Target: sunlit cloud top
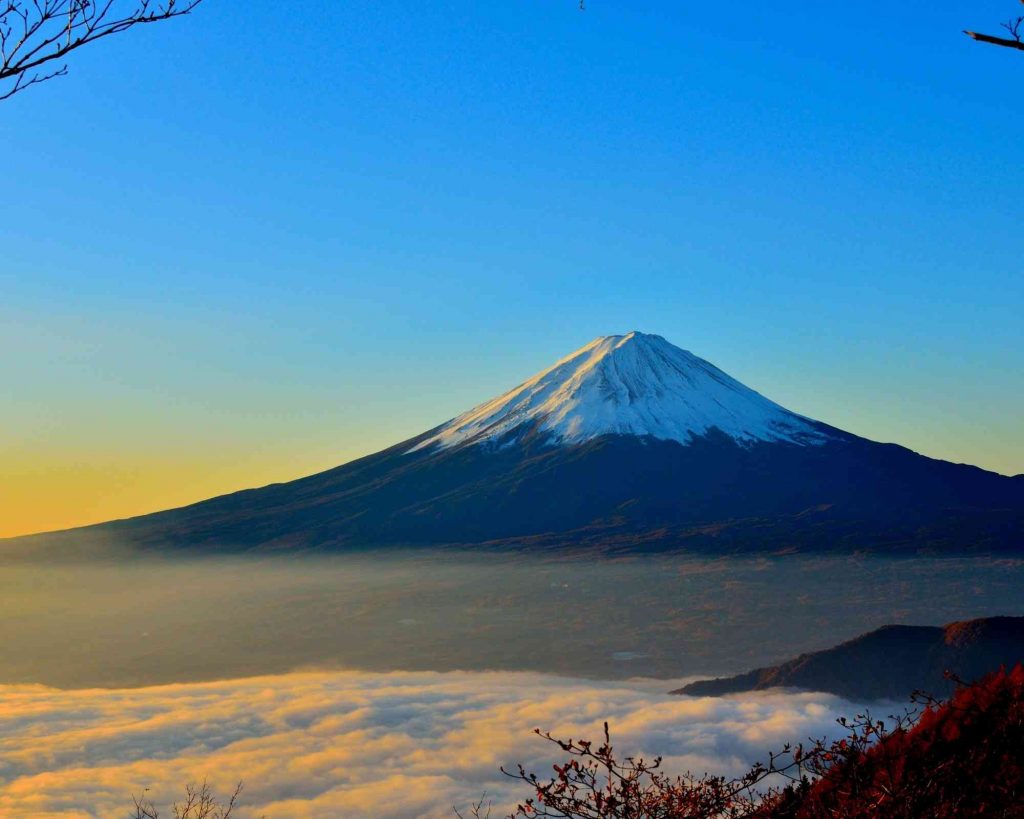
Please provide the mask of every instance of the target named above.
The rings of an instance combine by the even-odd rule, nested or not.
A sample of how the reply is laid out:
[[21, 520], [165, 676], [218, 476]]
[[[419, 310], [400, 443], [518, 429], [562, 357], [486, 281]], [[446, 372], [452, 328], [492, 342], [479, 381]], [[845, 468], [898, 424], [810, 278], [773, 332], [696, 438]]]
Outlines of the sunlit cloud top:
[[665, 681], [607, 684], [525, 673], [399, 673], [383, 675], [333, 671], [139, 689], [62, 691], [35, 686], [7, 686], [0, 689], [0, 814], [40, 817], [111, 816], [127, 812], [131, 793], [147, 793], [158, 804], [170, 804], [186, 783], [206, 779], [223, 793], [244, 779], [243, 803], [247, 812], [273, 819], [327, 815], [354, 817], [450, 817], [452, 804], [464, 807], [486, 792], [498, 811], [530, 795], [498, 772], [520, 761], [540, 774], [550, 770], [551, 748], [531, 732], [537, 726], [568, 736], [598, 736], [603, 719], [611, 721], [618, 749], [665, 757], [666, 770], [737, 774], [787, 741], [837, 734], [835, 716], [854, 712], [855, 706], [827, 695], [772, 693], [739, 698], [703, 699], [667, 696]]

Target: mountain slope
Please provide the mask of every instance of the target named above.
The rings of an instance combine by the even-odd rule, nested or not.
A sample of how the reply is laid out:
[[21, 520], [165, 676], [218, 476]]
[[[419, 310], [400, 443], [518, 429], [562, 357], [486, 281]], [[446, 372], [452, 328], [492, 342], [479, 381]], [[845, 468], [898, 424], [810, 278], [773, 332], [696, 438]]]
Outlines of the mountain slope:
[[686, 548], [720, 551], [774, 550], [1013, 551], [1024, 545], [1024, 480], [926, 458], [898, 446], [877, 444], [788, 411], [662, 338], [633, 333], [596, 340], [508, 393], [424, 434], [375, 454], [310, 477], [224, 496], [183, 508], [30, 540], [29, 549], [45, 542], [65, 547], [112, 541], [145, 548], [258, 549], [341, 549], [403, 544], [481, 544], [619, 550]]
[[535, 429], [557, 444], [578, 443], [604, 435], [646, 436], [685, 443], [714, 429], [743, 444], [758, 441], [785, 441], [793, 443], [820, 443], [828, 436], [812, 422], [775, 404], [690, 352], [679, 349], [661, 337], [633, 332], [625, 335], [600, 337], [507, 393], [456, 418], [415, 446], [412, 451], [433, 446], [449, 448], [466, 443], [513, 442], [517, 431]]
[[791, 687], [833, 693], [856, 701], [887, 698], [905, 699], [917, 689], [937, 695], [947, 694], [952, 685], [943, 675], [948, 669], [968, 683], [1002, 666], [1011, 668], [1024, 660], [1024, 617], [994, 617], [953, 623], [940, 627], [888, 625], [826, 650], [805, 654], [776, 666], [761, 668], [734, 677], [694, 682], [672, 693], [700, 696], [713, 696], [779, 687]]

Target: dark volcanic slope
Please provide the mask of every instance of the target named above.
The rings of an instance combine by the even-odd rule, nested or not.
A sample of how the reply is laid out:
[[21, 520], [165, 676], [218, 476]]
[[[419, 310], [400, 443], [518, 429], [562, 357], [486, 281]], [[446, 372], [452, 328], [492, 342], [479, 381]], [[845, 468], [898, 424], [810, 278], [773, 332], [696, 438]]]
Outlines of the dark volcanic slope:
[[417, 439], [324, 473], [287, 483], [241, 492], [170, 511], [25, 541], [25, 545], [87, 545], [90, 540], [117, 541], [145, 548], [194, 548], [223, 550], [355, 548], [378, 545], [507, 542], [639, 550], [682, 548], [727, 552], [792, 548], [805, 551], [868, 549], [889, 552], [939, 551], [948, 552], [1014, 551], [1024, 545], [1024, 480], [926, 458], [899, 446], [878, 444], [835, 431], [836, 438], [818, 447], [766, 442], [745, 446], [714, 432], [687, 445], [630, 436], [605, 436], [572, 446], [549, 446], [535, 439], [504, 447], [482, 444], [435, 451], [407, 452]]
[[994, 617], [948, 624], [943, 627], [929, 627], [888, 625], [827, 650], [802, 655], [777, 666], [758, 669], [734, 677], [694, 682], [672, 693], [700, 696], [714, 696], [779, 687], [791, 687], [832, 693], [856, 700], [892, 698], [905, 699], [917, 689], [938, 695], [948, 693], [952, 685], [943, 675], [948, 670], [968, 682], [1004, 665], [1008, 668], [1024, 660], [1024, 617]]
[[141, 548], [222, 550], [343, 549], [406, 544], [506, 544], [636, 551], [684, 548], [720, 552], [782, 549], [971, 552], [1015, 551], [1024, 546], [1024, 475], [1013, 478], [923, 457], [899, 446], [874, 443], [785, 410], [711, 365], [655, 336], [633, 333], [600, 338], [505, 394], [411, 440], [374, 455], [307, 478], [224, 496], [183, 508], [22, 542], [29, 550], [48, 544], [87, 552], [96, 544], [114, 542]]

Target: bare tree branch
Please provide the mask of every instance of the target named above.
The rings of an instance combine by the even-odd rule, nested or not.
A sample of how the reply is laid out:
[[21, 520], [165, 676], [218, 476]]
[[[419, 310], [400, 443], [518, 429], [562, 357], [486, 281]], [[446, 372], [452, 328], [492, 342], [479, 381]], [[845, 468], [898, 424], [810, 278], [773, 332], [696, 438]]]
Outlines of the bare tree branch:
[[[185, 801], [173, 803], [172, 810], [174, 819], [231, 819], [244, 783], [239, 782], [227, 802], [223, 803], [217, 799], [206, 780], [199, 786], [190, 784], [185, 787]], [[144, 793], [142, 797], [132, 796], [134, 812], [130, 815], [130, 819], [159, 819], [159, 812], [152, 801], [146, 798]]]
[[87, 44], [141, 25], [170, 19], [188, 14], [200, 4], [201, 0], [91, 0], [0, 0], [0, 100], [4, 100], [34, 85], [67, 73], [67, 65], [62, 62], [69, 53]]
[[1009, 37], [999, 37], [966, 30], [962, 32], [976, 41], [1024, 51], [1024, 34], [1022, 30], [1024, 26], [1024, 16], [1019, 16], [1015, 19], [1011, 19], [1001, 25], [1009, 33]]

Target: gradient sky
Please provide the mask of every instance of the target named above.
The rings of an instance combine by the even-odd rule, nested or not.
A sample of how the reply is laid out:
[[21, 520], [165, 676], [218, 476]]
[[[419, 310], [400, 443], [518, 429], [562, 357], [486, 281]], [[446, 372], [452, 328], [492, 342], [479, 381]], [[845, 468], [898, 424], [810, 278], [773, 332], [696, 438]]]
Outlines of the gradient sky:
[[314, 15], [283, 14], [281, 3], [207, 1], [193, 17], [112, 38], [75, 56], [70, 75], [0, 104], [0, 146], [5, 157], [0, 287], [0, 535], [38, 531], [140, 513], [323, 469], [418, 433], [511, 386], [596, 336], [636, 329], [665, 335], [789, 408], [868, 437], [1012, 474], [1024, 471], [1024, 265], [1021, 260], [1022, 55], [969, 41], [961, 28], [993, 29], [1015, 9], [1010, 0], [840, 4], [631, 2], [556, 0], [498, 3], [355, 0]]

